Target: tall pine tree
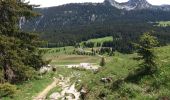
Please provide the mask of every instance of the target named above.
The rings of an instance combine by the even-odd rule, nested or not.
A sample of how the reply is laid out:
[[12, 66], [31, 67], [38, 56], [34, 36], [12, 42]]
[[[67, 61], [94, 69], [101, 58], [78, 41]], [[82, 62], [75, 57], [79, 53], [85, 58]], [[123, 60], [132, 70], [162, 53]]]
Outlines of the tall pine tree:
[[24, 2], [24, 0], [0, 0], [0, 83], [8, 82], [13, 83], [14, 83], [26, 80], [33, 77], [35, 71], [45, 64], [41, 57], [41, 56], [38, 52], [38, 48], [41, 42], [39, 41], [38, 36], [33, 33], [29, 33], [23, 32], [20, 29], [19, 22], [22, 17], [28, 19], [36, 16], [39, 15], [32, 11], [34, 6]]
[[155, 72], [156, 70], [157, 72], [157, 67], [156, 60], [155, 62], [156, 56], [154, 51], [154, 47], [158, 46], [159, 43], [156, 37], [150, 35], [150, 33], [144, 33], [141, 37], [138, 45], [137, 43], [136, 46], [138, 49], [137, 54], [138, 52], [139, 57], [137, 58], [144, 61], [143, 62], [142, 64], [145, 68], [148, 74], [149, 72], [150, 74]]

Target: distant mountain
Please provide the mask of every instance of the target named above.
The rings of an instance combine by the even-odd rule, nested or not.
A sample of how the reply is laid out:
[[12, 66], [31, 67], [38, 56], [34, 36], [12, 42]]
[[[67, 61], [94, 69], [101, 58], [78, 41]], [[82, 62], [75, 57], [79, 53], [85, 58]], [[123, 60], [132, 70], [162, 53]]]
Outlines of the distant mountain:
[[150, 4], [145, 0], [131, 0], [127, 2], [123, 3], [119, 3], [113, 0], [106, 0], [102, 3], [84, 3], [68, 4], [60, 6], [45, 8], [39, 8], [35, 9], [35, 11], [42, 14], [42, 16], [36, 18], [31, 20], [25, 21], [23, 17], [22, 19], [21, 17], [20, 26], [24, 31], [30, 31], [41, 32], [44, 34], [41, 34], [41, 38], [47, 40], [52, 43], [62, 43], [60, 44], [67, 43], [71, 43], [71, 46], [75, 41], [77, 42], [91, 38], [112, 35], [115, 33], [139, 33], [147, 31], [145, 30], [150, 30], [152, 25], [149, 25], [152, 23], [158, 21], [166, 21], [170, 20], [170, 9], [169, 11], [170, 6], [168, 5], [156, 6]]
[[166, 5], [157, 6], [153, 5], [152, 5], [145, 0], [129, 0], [128, 2], [120, 3], [119, 3], [114, 0], [105, 0], [104, 3], [107, 4], [108, 4], [119, 9], [131, 10], [135, 10], [146, 9], [159, 10], [170, 11], [170, 6]]
[[112, 5], [112, 6], [117, 8], [120, 9], [130, 10], [143, 9], [153, 8], [154, 7], [145, 0], [129, 0], [128, 2], [120, 3], [119, 3], [114, 0], [105, 0], [105, 3], [108, 4]]

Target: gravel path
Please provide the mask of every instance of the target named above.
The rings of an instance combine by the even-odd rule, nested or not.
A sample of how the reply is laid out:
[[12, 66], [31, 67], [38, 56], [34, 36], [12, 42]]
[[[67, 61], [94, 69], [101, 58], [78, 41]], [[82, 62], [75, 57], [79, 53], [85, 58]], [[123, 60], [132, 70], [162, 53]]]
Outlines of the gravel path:
[[54, 79], [53, 83], [48, 86], [33, 99], [34, 100], [45, 100], [47, 95], [50, 90], [56, 87], [59, 82], [59, 80], [55, 78]]
[[[34, 98], [32, 99], [35, 100], [46, 100], [46, 95], [47, 97], [48, 92], [50, 92], [50, 90], [54, 88], [58, 85], [61, 86], [62, 90], [61, 93], [52, 93], [49, 98], [51, 99], [49, 100], [59, 100], [59, 99], [63, 100], [67, 99], [68, 100], [79, 100], [80, 95], [80, 91], [79, 93], [75, 88], [75, 83], [71, 85], [70, 82], [70, 77], [66, 78], [63, 78], [63, 76], [61, 76], [61, 79], [57, 79], [55, 77], [53, 83], [52, 83], [48, 86]], [[58, 95], [55, 95], [56, 94]]]
[[[50, 99], [51, 100], [79, 100], [80, 98], [79, 99], [80, 95], [80, 94], [75, 88], [75, 83], [71, 85], [70, 84], [70, 78], [66, 78], [62, 80], [60, 80], [59, 85], [60, 87], [61, 85], [62, 91], [59, 93], [55, 93], [51, 94]], [[56, 94], [58, 95], [55, 95]]]

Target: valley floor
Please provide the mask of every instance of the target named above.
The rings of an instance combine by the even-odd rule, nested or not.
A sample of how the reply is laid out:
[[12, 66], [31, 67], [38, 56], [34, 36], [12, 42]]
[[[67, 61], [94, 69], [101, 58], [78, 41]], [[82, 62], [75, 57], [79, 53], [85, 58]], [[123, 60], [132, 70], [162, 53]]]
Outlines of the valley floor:
[[[142, 100], [155, 100], [159, 98], [169, 98], [170, 94], [170, 46], [156, 48], [156, 52], [158, 57], [157, 62], [159, 66], [160, 74], [156, 75], [154, 77], [147, 76], [142, 79], [137, 83], [130, 83], [124, 82], [119, 88], [115, 90], [111, 89], [114, 82], [125, 77], [132, 71], [137, 68], [141, 62], [132, 59], [138, 55], [134, 54], [122, 54], [115, 51], [114, 56], [109, 56], [105, 55], [106, 65], [99, 68], [98, 73], [91, 70], [87, 70], [79, 68], [67, 68], [66, 65], [74, 64], [87, 63], [91, 63], [99, 65], [101, 57], [97, 55], [92, 56], [84, 55], [76, 55], [71, 53], [75, 49], [74, 47], [56, 48], [48, 49], [44, 56], [45, 59], [51, 59], [51, 65], [56, 67], [56, 72], [50, 72], [37, 79], [26, 82], [22, 84], [18, 84], [19, 91], [14, 98], [4, 98], [1, 100], [30, 100], [34, 99], [40, 93], [49, 85], [54, 81], [53, 78], [55, 77], [61, 81], [55, 85], [51, 90], [48, 90], [48, 93], [45, 93], [46, 99], [51, 100], [50, 98], [55, 96], [61, 99], [64, 98], [71, 98], [77, 100], [77, 96], [81, 98], [85, 98], [83, 96], [80, 96], [80, 92], [82, 89], [85, 93], [85, 97], [88, 100], [98, 100], [102, 99], [109, 100], [125, 100], [129, 99]], [[111, 82], [105, 83], [100, 80], [104, 78], [109, 78]], [[60, 52], [56, 52], [56, 51], [60, 49]], [[72, 91], [69, 94], [68, 91]], [[67, 99], [70, 100], [72, 99]]]

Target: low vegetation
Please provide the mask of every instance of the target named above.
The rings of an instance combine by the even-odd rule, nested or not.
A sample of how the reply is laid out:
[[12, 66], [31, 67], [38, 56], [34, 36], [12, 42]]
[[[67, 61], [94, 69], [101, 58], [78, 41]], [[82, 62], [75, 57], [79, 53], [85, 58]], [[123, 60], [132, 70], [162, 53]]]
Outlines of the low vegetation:
[[158, 26], [162, 27], [166, 27], [170, 26], [170, 21], [160, 21], [159, 23], [158, 21]]
[[[92, 100], [135, 99], [139, 100], [147, 99], [170, 100], [170, 46], [164, 46], [169, 43], [168, 27], [170, 22], [160, 22], [160, 26], [165, 26], [164, 28], [156, 26], [152, 27], [147, 26], [143, 23], [135, 28], [130, 24], [121, 31], [120, 26], [116, 24], [114, 28], [108, 29], [108, 26], [103, 29], [99, 32], [90, 32], [93, 30], [87, 30], [89, 37], [82, 38], [76, 43], [73, 39], [71, 43], [69, 38], [67, 42], [63, 39], [66, 43], [61, 42], [56, 44], [55, 43], [51, 46], [47, 43], [47, 47], [53, 47], [58, 46], [58, 48], [39, 48], [44, 46], [43, 42], [38, 37], [35, 33], [28, 33], [20, 30], [21, 26], [17, 24], [23, 16], [27, 19], [40, 15], [32, 11], [35, 5], [29, 5], [29, 3], [24, 3], [23, 0], [1, 0], [0, 3], [0, 72], [0, 99], [5, 100], [31, 100], [38, 96], [36, 95], [39, 93], [55, 79], [53, 86], [55, 87], [47, 94], [47, 100], [52, 93], [64, 91], [61, 89], [68, 89], [60, 96], [61, 98], [72, 97], [77, 96], [83, 99]], [[143, 34], [139, 39], [139, 37], [145, 29], [152, 29], [156, 30], [156, 33], [152, 32]], [[92, 39], [85, 41], [89, 38], [103, 37], [104, 36], [109, 36], [102, 38]], [[57, 80], [64, 84], [61, 85], [55, 83]], [[76, 93], [66, 93], [66, 92], [70, 90]], [[144, 27], [138, 30], [140, 26]], [[64, 46], [69, 44], [73, 46]], [[76, 36], [75, 38], [82, 37], [80, 36]], [[68, 87], [72, 86], [72, 90]], [[91, 36], [92, 33], [95, 36]], [[109, 32], [113, 31], [113, 33]]]
[[[140, 67], [139, 65], [144, 61], [137, 61], [136, 58], [138, 57], [136, 53], [132, 54], [122, 54], [114, 51], [114, 56], [105, 55], [105, 67], [101, 67], [97, 72], [94, 72], [86, 70], [68, 69], [63, 66], [70, 64], [78, 64], [82, 62], [87, 62], [100, 64], [102, 58], [99, 56], [76, 55], [71, 53], [77, 48], [71, 47], [58, 48], [46, 49], [42, 49], [47, 52], [45, 52], [43, 58], [48, 60], [51, 59], [51, 65], [56, 66], [56, 72], [48, 73], [39, 78], [35, 80], [31, 80], [22, 84], [17, 85], [19, 92], [12, 98], [17, 100], [21, 100], [25, 97], [25, 100], [29, 100], [35, 96], [41, 91], [48, 85], [53, 81], [53, 77], [59, 77], [59, 75], [63, 75], [65, 77], [72, 75], [74, 73], [79, 76], [74, 77], [70, 80], [73, 82], [76, 82], [76, 80], [82, 80], [76, 84], [76, 88], [80, 91], [83, 87], [88, 92], [82, 96], [88, 100], [97, 100], [104, 99], [111, 100], [116, 98], [119, 99], [146, 99], [150, 99], [167, 98], [170, 94], [170, 90], [169, 86], [170, 78], [169, 69], [170, 61], [169, 63], [170, 57], [169, 53], [170, 49], [170, 46], [155, 48], [155, 53], [157, 57], [156, 62], [158, 63], [158, 67], [159, 71], [154, 74], [150, 76], [147, 75], [142, 78], [134, 83], [130, 81], [123, 80], [132, 72]], [[60, 91], [60, 87], [58, 86], [49, 92], [47, 99], [51, 94], [51, 93]], [[9, 96], [8, 98], [4, 98], [4, 100], [10, 100]], [[107, 80], [104, 81], [103, 82], [102, 78]]]

